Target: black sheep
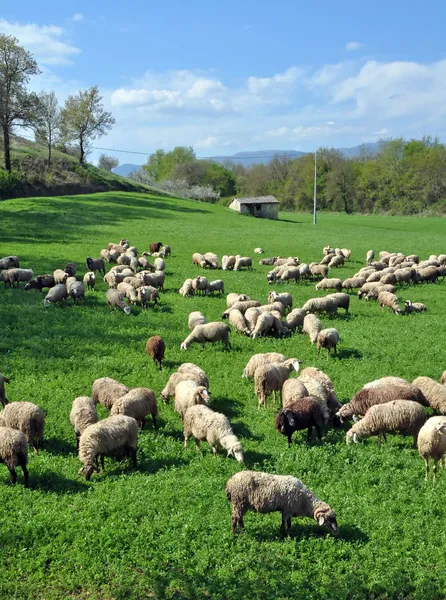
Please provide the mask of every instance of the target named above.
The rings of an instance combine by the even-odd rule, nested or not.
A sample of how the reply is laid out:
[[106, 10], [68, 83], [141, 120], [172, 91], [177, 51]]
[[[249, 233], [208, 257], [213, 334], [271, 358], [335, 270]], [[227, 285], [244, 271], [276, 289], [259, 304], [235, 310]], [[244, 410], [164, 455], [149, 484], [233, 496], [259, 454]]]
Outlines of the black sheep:
[[321, 439], [321, 428], [324, 423], [324, 416], [318, 399], [313, 396], [308, 396], [284, 408], [276, 415], [275, 422], [276, 429], [283, 435], [287, 436], [289, 447], [291, 443], [292, 434], [296, 431], [307, 429], [307, 442], [311, 439], [313, 425], [316, 429], [319, 439]]

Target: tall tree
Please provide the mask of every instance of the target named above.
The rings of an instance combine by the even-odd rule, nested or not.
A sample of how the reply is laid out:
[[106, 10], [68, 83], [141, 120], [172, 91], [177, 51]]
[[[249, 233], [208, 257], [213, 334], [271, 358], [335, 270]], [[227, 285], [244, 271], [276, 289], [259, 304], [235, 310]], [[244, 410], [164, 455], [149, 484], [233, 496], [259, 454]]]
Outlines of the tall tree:
[[31, 76], [36, 75], [40, 72], [38, 66], [31, 53], [20, 46], [16, 38], [1, 34], [0, 39], [0, 124], [3, 136], [5, 168], [9, 172], [11, 171], [10, 136], [14, 125], [30, 126], [35, 118], [37, 103], [37, 96], [28, 92], [25, 87]]
[[37, 140], [45, 144], [48, 149], [48, 166], [51, 162], [52, 148], [57, 144], [60, 139], [61, 113], [56, 96], [54, 92], [47, 93], [42, 91], [38, 97], [38, 108], [35, 128]]
[[89, 89], [80, 91], [76, 94], [68, 97], [61, 112], [62, 120], [62, 127], [63, 135], [66, 141], [75, 141], [79, 146], [80, 155], [79, 159], [81, 166], [84, 162], [85, 154], [89, 142], [104, 135], [111, 129], [115, 122], [111, 113], [104, 110], [99, 93], [98, 87], [94, 86]]

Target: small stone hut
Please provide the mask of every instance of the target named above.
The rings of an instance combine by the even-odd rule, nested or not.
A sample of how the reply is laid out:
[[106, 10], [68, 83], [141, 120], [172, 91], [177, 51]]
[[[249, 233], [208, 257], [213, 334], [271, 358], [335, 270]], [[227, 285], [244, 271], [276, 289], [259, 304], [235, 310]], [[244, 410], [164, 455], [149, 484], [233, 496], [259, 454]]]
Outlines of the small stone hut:
[[229, 208], [242, 214], [248, 214], [259, 218], [278, 219], [278, 209], [279, 203], [273, 195], [269, 196], [237, 198], [233, 198], [233, 200], [229, 206]]

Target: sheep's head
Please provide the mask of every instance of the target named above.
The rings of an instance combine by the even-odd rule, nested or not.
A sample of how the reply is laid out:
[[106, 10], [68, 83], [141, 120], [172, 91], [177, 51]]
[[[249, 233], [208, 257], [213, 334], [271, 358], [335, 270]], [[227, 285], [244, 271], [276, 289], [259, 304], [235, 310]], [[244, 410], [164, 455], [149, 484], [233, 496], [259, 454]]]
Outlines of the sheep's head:
[[180, 348], [181, 350], [185, 350], [185, 352], [188, 348], [186, 342], [182, 342], [184, 343], [181, 343]]
[[228, 451], [227, 456], [230, 457], [234, 457], [238, 462], [243, 463], [244, 461], [244, 457], [243, 450], [241, 444], [238, 442], [232, 446]]
[[352, 430], [353, 428], [349, 430], [346, 435], [346, 443], [349, 444], [353, 441], [354, 443], [358, 443], [359, 439], [358, 434]]
[[131, 311], [130, 307], [129, 306], [125, 306], [123, 309], [123, 310], [126, 315], [130, 315]]
[[324, 526], [328, 528], [335, 536], [338, 532], [338, 526], [336, 518], [336, 513], [328, 504], [322, 503], [317, 506], [314, 512], [314, 518], [320, 526]]
[[205, 405], [209, 404], [210, 399], [210, 395], [208, 391], [205, 386], [199, 386], [196, 391], [195, 394], [195, 403], [198, 404], [202, 404], [203, 401]]
[[94, 465], [88, 465], [90, 466], [86, 466], [82, 467], [79, 471], [79, 474], [83, 474], [85, 477], [87, 481], [89, 481], [95, 469]]

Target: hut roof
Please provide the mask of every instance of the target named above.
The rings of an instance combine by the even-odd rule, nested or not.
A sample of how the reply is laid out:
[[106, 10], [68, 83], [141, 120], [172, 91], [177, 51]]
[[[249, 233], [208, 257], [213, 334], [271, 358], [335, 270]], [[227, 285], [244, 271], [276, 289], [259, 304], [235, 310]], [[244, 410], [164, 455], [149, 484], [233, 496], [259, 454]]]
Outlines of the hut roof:
[[270, 195], [269, 196], [251, 197], [238, 198], [236, 197], [232, 199], [237, 201], [241, 204], [278, 204], [278, 202], [274, 196]]

